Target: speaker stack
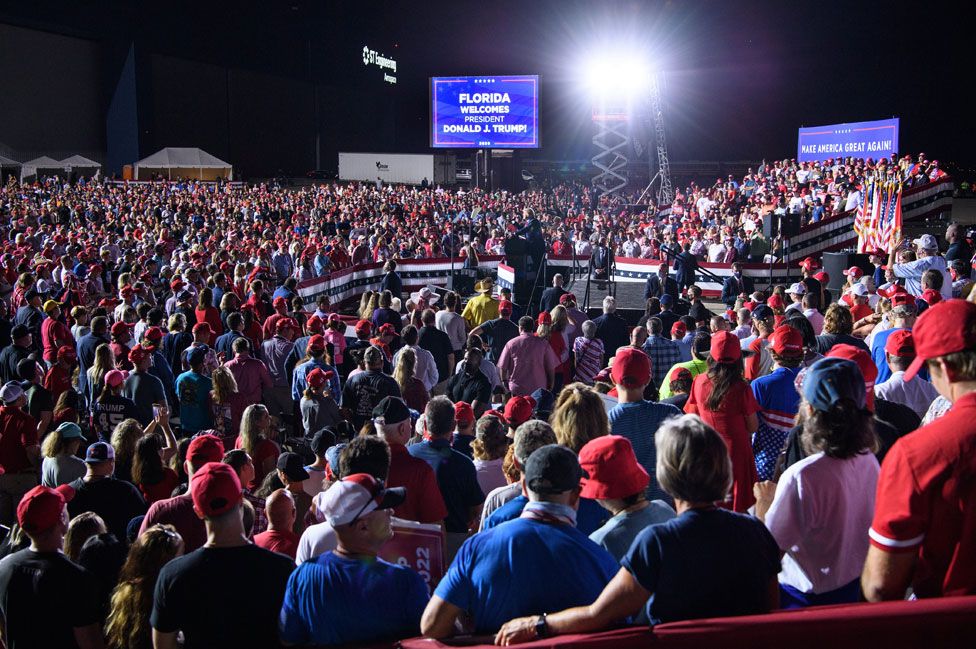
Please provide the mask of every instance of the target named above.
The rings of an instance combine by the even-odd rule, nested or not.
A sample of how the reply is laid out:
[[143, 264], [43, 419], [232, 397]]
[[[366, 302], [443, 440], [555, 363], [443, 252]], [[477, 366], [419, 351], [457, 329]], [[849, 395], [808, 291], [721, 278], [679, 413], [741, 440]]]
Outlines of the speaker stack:
[[842, 272], [853, 266], [857, 266], [867, 275], [873, 273], [874, 267], [870, 264], [868, 255], [849, 252], [824, 252], [823, 257], [823, 269], [831, 277], [827, 287], [837, 296], [846, 279]]

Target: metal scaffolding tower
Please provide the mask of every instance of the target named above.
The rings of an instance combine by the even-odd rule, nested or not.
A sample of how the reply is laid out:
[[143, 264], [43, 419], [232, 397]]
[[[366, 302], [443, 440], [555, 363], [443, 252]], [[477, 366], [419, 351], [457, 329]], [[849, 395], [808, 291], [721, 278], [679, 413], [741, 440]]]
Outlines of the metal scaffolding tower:
[[650, 93], [651, 107], [657, 152], [657, 175], [660, 179], [660, 184], [657, 196], [657, 205], [670, 205], [674, 199], [674, 191], [671, 178], [663, 113], [663, 105], [659, 74], [656, 73], [651, 75], [650, 84]]
[[597, 132], [592, 141], [598, 152], [590, 161], [601, 172], [592, 178], [591, 184], [600, 197], [621, 192], [628, 184], [628, 155], [631, 140], [628, 132], [629, 120], [625, 113], [611, 113], [594, 111], [593, 121], [597, 128]]

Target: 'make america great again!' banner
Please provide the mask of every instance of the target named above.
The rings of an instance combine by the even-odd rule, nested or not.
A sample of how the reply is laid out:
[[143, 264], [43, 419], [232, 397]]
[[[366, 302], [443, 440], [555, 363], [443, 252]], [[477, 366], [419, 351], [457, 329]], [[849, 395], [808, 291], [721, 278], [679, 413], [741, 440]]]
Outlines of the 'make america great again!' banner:
[[797, 157], [798, 162], [820, 161], [840, 157], [871, 158], [875, 160], [898, 152], [899, 118], [894, 119], [800, 128], [798, 134]]

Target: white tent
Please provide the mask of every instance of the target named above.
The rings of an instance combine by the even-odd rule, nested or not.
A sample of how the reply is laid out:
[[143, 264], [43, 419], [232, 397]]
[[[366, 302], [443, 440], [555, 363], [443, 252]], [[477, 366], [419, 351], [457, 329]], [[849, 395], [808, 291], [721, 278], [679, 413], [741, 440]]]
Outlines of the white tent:
[[63, 171], [65, 166], [61, 163], [47, 156], [42, 156], [22, 163], [21, 172], [21, 181], [25, 178], [38, 175], [39, 171], [43, 170], [54, 171]]
[[72, 169], [100, 169], [102, 165], [97, 162], [79, 155], [74, 155], [61, 161], [61, 164], [65, 170]]
[[10, 158], [0, 155], [0, 168], [19, 168], [23, 165], [19, 162]]
[[134, 164], [134, 178], [138, 180], [147, 179], [152, 173], [165, 173], [168, 178], [181, 177], [193, 178], [203, 180], [214, 180], [219, 177], [231, 180], [233, 176], [233, 166], [198, 148], [167, 147]]

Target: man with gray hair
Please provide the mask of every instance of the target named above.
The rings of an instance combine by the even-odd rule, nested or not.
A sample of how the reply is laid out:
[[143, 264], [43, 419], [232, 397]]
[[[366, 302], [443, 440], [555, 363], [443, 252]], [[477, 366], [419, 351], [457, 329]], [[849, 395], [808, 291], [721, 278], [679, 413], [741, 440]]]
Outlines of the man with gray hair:
[[921, 283], [922, 276], [927, 270], [934, 269], [943, 274], [943, 280], [940, 292], [943, 300], [952, 299], [951, 280], [948, 273], [946, 260], [940, 255], [937, 239], [931, 234], [923, 234], [912, 242], [916, 249], [917, 259], [903, 263], [896, 263], [896, 256], [903, 241], [901, 238], [892, 244], [889, 254], [886, 277], [889, 281], [893, 281], [897, 278], [905, 278], [905, 289], [913, 296], [920, 297], [923, 291]]
[[472, 522], [476, 521], [484, 498], [472, 460], [452, 447], [453, 435], [456, 425], [454, 404], [445, 396], [436, 396], [429, 401], [425, 410], [425, 428], [429, 440], [407, 447], [408, 452], [414, 457], [426, 461], [433, 469], [447, 509], [445, 521], [446, 534], [445, 561], [450, 562], [460, 545], [467, 538]]
[[[582, 471], [575, 453], [566, 447], [550, 444], [535, 450], [526, 462], [522, 485], [529, 501], [518, 519], [478, 534], [466, 541], [429, 602], [421, 621], [421, 631], [426, 637], [441, 638], [454, 634], [456, 618], [464, 611], [475, 620], [474, 634], [494, 633], [505, 622], [514, 617], [591, 604], [619, 570], [617, 560], [575, 528], [576, 511], [580, 498]], [[567, 557], [572, 557], [571, 569], [567, 569]]]
[[603, 367], [604, 349], [602, 341], [596, 338], [596, 324], [590, 320], [585, 320], [581, 325], [582, 336], [576, 338], [573, 344], [573, 350], [575, 361], [575, 373], [574, 380], [589, 385], [593, 385], [596, 376]]
[[[537, 449], [547, 445], [557, 443], [555, 434], [551, 426], [543, 420], [532, 419], [519, 426], [515, 432], [513, 452], [513, 462], [521, 477], [527, 458]], [[522, 488], [520, 480], [494, 490], [487, 495], [482, 511], [480, 531], [487, 529], [486, 523], [492, 514], [504, 505], [522, 493]]]
[[605, 352], [602, 366], [606, 365], [609, 359], [607, 355], [615, 352], [618, 348], [627, 346], [629, 341], [628, 328], [625, 320], [616, 314], [616, 299], [612, 296], [606, 296], [603, 301], [603, 314], [593, 320], [597, 328], [596, 337], [603, 342]]

